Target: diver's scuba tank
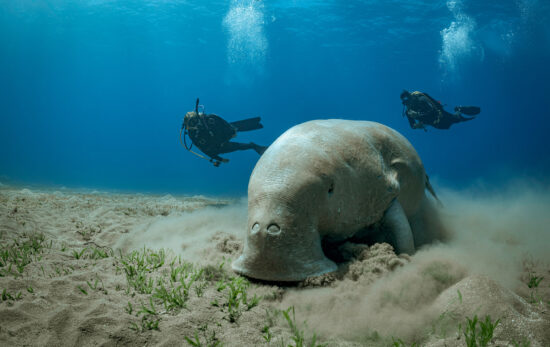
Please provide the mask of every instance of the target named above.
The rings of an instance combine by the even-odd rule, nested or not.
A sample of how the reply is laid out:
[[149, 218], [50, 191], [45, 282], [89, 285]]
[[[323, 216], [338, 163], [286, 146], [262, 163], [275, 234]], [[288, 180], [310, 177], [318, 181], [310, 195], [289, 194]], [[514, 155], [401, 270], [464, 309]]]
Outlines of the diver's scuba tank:
[[454, 108], [455, 112], [459, 112], [466, 115], [473, 116], [474, 116], [480, 113], [480, 107], [474, 106], [457, 106]]

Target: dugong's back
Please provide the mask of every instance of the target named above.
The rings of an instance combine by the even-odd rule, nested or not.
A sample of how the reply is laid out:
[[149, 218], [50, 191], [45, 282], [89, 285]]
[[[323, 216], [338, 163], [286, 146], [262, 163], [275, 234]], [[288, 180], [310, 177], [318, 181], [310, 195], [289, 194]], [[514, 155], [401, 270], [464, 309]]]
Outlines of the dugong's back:
[[379, 123], [368, 121], [355, 121], [334, 119], [326, 120], [313, 120], [295, 126], [283, 133], [269, 148], [260, 159], [257, 168], [267, 165], [272, 168], [277, 165], [286, 163], [281, 156], [288, 158], [295, 156], [307, 156], [311, 154], [319, 155], [323, 152], [327, 153], [332, 152], [348, 159], [353, 159], [358, 156], [365, 158], [372, 159], [372, 155], [377, 156], [373, 149], [390, 157], [404, 157], [420, 162], [418, 155], [408, 140], [396, 131]]
[[[391, 200], [399, 195], [406, 211], [413, 213], [409, 200], [415, 200], [424, 194], [425, 174], [422, 163], [416, 151], [407, 139], [396, 131], [379, 123], [367, 121], [355, 121], [335, 119], [315, 120], [300, 124], [288, 130], [277, 139], [260, 158], [251, 176], [249, 184], [249, 198], [267, 189], [272, 184], [278, 189], [284, 189], [285, 184], [292, 190], [291, 183], [296, 181], [296, 175], [305, 175], [309, 174], [325, 176], [335, 175], [346, 178], [348, 183], [354, 183], [349, 192], [358, 197], [369, 197], [376, 206], [370, 207], [378, 216]], [[372, 184], [382, 180], [384, 184]]]

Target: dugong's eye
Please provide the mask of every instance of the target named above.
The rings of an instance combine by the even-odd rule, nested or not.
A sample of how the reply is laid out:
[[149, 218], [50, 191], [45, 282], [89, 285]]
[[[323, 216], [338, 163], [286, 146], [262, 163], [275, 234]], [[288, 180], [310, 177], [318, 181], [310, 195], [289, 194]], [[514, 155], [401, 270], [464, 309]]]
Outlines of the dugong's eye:
[[331, 195], [332, 195], [332, 194], [334, 190], [334, 183], [331, 183], [328, 190], [328, 194]]

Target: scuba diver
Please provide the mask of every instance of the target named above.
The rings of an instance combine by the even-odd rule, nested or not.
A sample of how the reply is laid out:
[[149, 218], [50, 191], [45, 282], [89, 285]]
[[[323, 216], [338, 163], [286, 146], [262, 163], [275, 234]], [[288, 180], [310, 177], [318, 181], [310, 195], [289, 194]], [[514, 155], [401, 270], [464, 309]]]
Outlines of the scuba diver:
[[[415, 91], [411, 93], [405, 90], [401, 93], [400, 97], [404, 106], [403, 111], [403, 116], [407, 116], [410, 124], [411, 128], [416, 129], [422, 128], [426, 131], [425, 125], [429, 125], [438, 129], [449, 129], [453, 124], [471, 120], [477, 118], [474, 116], [480, 113], [480, 107], [474, 106], [456, 106], [454, 114], [448, 112], [443, 109], [443, 105], [438, 101], [434, 99], [426, 93]], [[463, 117], [463, 113], [473, 117]]]
[[[187, 112], [184, 118], [180, 134], [180, 140], [187, 150], [200, 157], [209, 160], [214, 166], [218, 167], [222, 162], [227, 163], [229, 160], [219, 156], [219, 154], [241, 150], [254, 149], [260, 156], [268, 148], [252, 142], [246, 143], [231, 142], [230, 139], [236, 136], [237, 132], [249, 131], [263, 128], [260, 117], [258, 117], [232, 122], [227, 122], [222, 118], [214, 114], [204, 114], [204, 106], [199, 105], [199, 99], [197, 98], [194, 111]], [[209, 157], [208, 158], [192, 150], [193, 144]], [[188, 147], [185, 135], [189, 136], [192, 142]], [[184, 137], [182, 142], [182, 133], [184, 133]], [[198, 110], [202, 107], [202, 111]]]

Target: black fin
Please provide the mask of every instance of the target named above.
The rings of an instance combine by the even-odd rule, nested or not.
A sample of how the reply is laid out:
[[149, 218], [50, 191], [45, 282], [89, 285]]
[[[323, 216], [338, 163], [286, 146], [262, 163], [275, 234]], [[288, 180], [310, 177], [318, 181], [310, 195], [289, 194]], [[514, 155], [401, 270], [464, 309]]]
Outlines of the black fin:
[[268, 147], [267, 146], [263, 146], [255, 144], [256, 143], [251, 142], [250, 144], [252, 145], [254, 150], [260, 155], [261, 155], [266, 151]]
[[469, 117], [465, 117], [461, 115], [459, 115], [461, 123], [462, 122], [472, 120], [477, 118], [475, 116]]
[[232, 122], [230, 124], [235, 127], [237, 131], [241, 132], [244, 131], [248, 131], [255, 130], [263, 128], [263, 126], [260, 122], [261, 118], [259, 117], [253, 117], [255, 118], [251, 118], [243, 120]]
[[480, 107], [474, 106], [456, 106], [454, 110], [470, 116], [474, 116], [480, 113]]

